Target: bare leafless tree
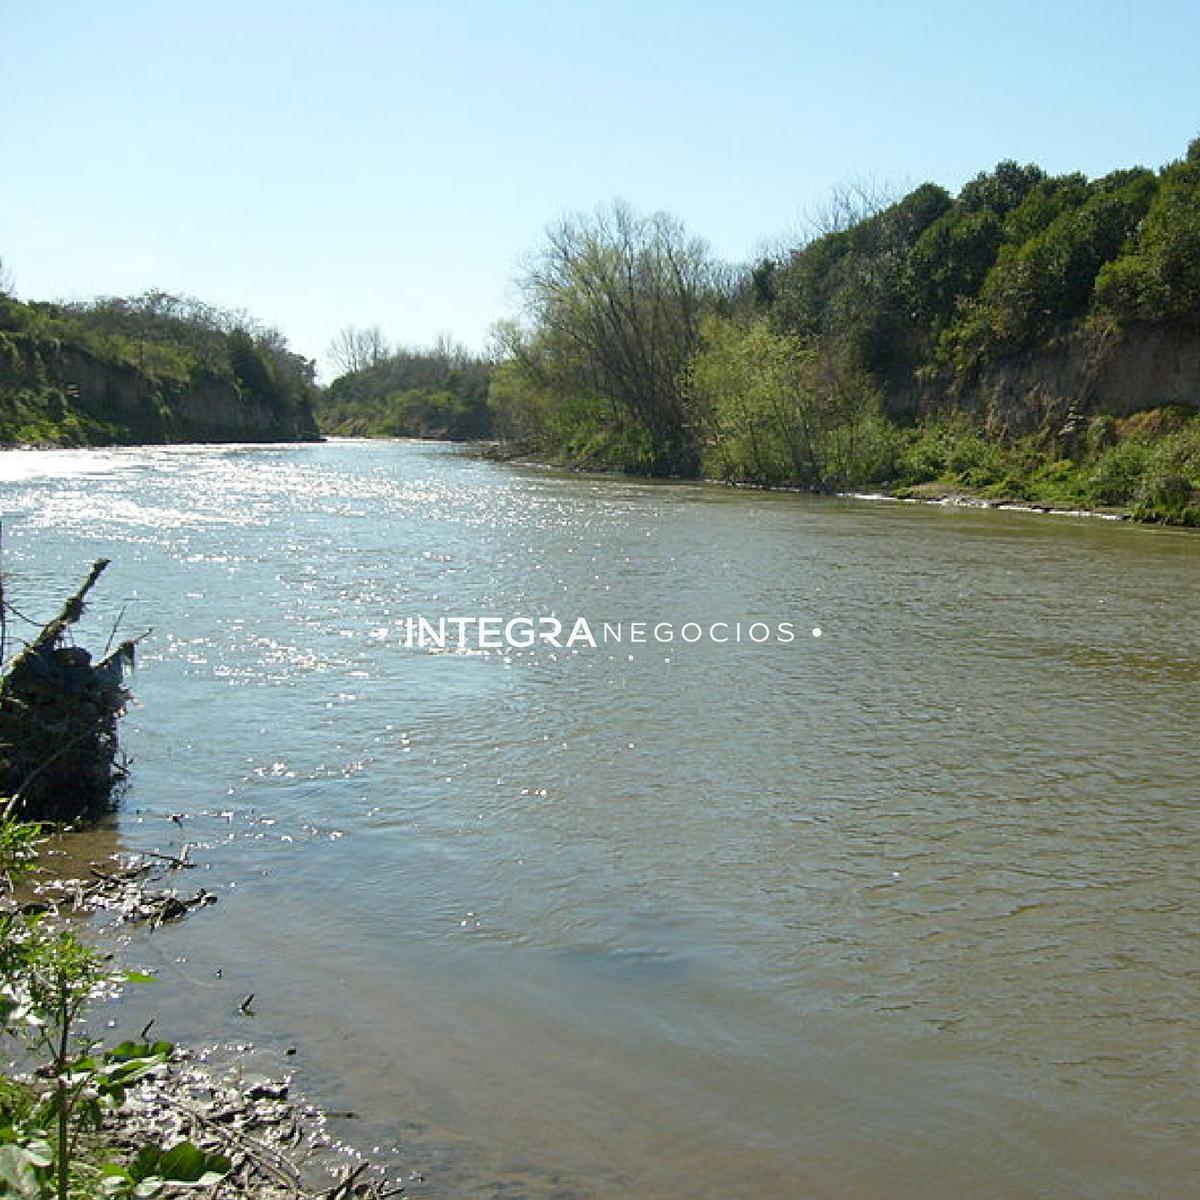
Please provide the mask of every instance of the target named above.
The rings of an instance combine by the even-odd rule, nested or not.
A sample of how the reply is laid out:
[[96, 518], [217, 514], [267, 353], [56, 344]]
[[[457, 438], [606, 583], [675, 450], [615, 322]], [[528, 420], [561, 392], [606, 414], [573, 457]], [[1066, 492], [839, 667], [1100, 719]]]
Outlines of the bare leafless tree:
[[830, 234], [842, 232], [883, 211], [898, 200], [899, 194], [891, 184], [868, 176], [855, 178], [837, 185], [832, 189], [827, 199], [807, 210], [801, 220], [804, 241], [813, 241]]
[[391, 351], [388, 343], [378, 325], [363, 329], [351, 325], [344, 328], [332, 339], [327, 351], [328, 356], [343, 375], [369, 368], [387, 357]]

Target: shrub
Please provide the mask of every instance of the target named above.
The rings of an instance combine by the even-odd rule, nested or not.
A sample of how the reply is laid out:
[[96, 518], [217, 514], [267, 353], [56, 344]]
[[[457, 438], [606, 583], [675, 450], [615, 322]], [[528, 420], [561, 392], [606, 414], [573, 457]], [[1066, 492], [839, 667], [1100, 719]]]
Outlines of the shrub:
[[1102, 452], [1092, 470], [1088, 485], [1089, 496], [1093, 502], [1108, 505], [1124, 505], [1132, 501], [1150, 460], [1150, 449], [1145, 443], [1135, 440], [1126, 440], [1110, 447]]

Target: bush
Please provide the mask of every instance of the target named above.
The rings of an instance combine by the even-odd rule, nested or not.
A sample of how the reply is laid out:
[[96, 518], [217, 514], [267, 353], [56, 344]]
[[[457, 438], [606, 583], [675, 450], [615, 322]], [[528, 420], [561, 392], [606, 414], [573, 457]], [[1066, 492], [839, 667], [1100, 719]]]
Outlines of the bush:
[[899, 444], [899, 433], [882, 415], [879, 395], [865, 374], [850, 367], [836, 353], [816, 350], [796, 337], [775, 331], [763, 320], [743, 322], [712, 317], [703, 327], [701, 347], [689, 366], [689, 398], [706, 433], [703, 467], [707, 474], [722, 478], [763, 483], [788, 483], [826, 491], [886, 480], [894, 473]]
[[1088, 489], [1091, 500], [1104, 505], [1122, 505], [1130, 503], [1136, 494], [1141, 480], [1150, 461], [1150, 447], [1139, 441], [1129, 440], [1117, 444], [1102, 452], [1091, 472]]

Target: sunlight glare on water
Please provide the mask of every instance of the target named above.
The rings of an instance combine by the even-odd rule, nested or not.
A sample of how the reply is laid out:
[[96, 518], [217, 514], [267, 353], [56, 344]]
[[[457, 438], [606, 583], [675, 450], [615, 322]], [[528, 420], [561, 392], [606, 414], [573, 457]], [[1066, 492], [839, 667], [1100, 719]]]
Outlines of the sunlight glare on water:
[[[1200, 540], [1192, 533], [1014, 514], [968, 512], [580, 477], [478, 462], [432, 444], [336, 443], [310, 447], [182, 448], [0, 454], [7, 584], [25, 612], [48, 613], [96, 555], [114, 559], [83, 634], [104, 639], [120, 606], [126, 632], [148, 628], [124, 733], [134, 772], [119, 828], [131, 845], [198, 843], [218, 908], [133, 942], [130, 955], [159, 967], [161, 983], [125, 1002], [133, 1029], [157, 1013], [170, 1037], [245, 1037], [236, 1003], [255, 992], [258, 1039], [295, 1042], [300, 1082], [324, 1102], [358, 1111], [360, 1135], [401, 1146], [413, 1196], [908, 1197], [1184, 1196], [1198, 1169], [1196, 724], [1200, 719]], [[439, 653], [404, 646], [405, 620], [418, 615], [586, 616], [590, 622], [794, 622], [792, 644], [658, 644]]]

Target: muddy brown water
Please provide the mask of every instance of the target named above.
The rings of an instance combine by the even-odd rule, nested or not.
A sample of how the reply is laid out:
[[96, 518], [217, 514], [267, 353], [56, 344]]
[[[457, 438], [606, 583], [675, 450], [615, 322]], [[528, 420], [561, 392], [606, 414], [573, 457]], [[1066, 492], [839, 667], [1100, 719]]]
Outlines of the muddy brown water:
[[[150, 627], [124, 732], [134, 776], [116, 826], [126, 844], [167, 849], [192, 841], [203, 864], [183, 884], [218, 891], [221, 903], [174, 928], [135, 934], [126, 953], [161, 979], [128, 995], [113, 1020], [190, 1040], [244, 1038], [286, 1058], [318, 1100], [356, 1113], [345, 1134], [399, 1155], [415, 1196], [875, 1199], [1188, 1196], [1200, 1167], [1200, 976], [1196, 951], [1200, 844], [1200, 537], [1192, 533], [1018, 513], [984, 513], [589, 478], [473, 461], [435, 444], [337, 442], [315, 447], [191, 448], [0, 454], [0, 490], [10, 593], [31, 614], [46, 614], [97, 554], [115, 560], [82, 636], [102, 643], [122, 605], [124, 632]], [[406, 618], [474, 614], [622, 623], [791, 623], [794, 642], [648, 642], [443, 653], [403, 645]]]

